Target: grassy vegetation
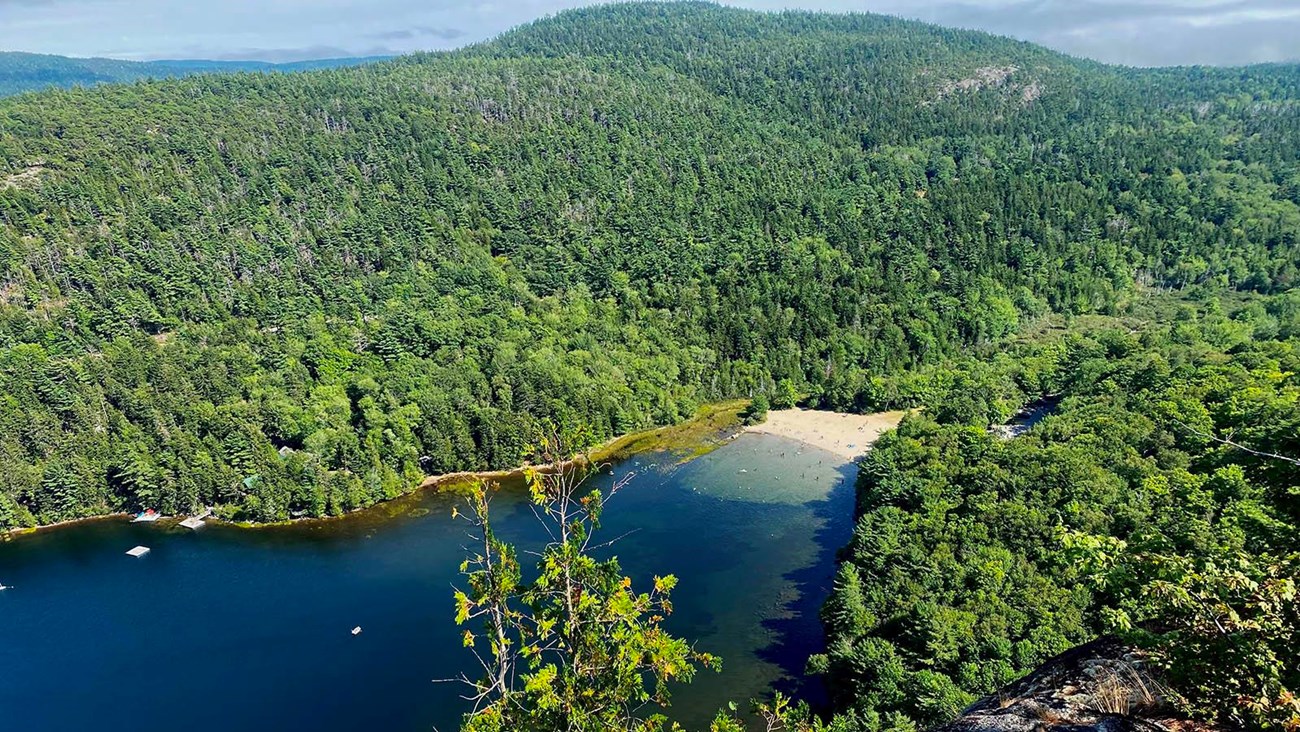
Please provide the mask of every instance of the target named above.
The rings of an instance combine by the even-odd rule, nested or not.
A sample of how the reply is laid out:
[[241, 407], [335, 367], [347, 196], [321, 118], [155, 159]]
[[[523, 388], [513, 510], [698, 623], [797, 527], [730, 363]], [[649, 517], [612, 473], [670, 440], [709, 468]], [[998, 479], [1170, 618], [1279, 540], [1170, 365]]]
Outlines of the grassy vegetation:
[[633, 455], [650, 452], [672, 452], [680, 455], [684, 461], [693, 459], [709, 453], [725, 444], [727, 437], [741, 426], [741, 412], [749, 405], [749, 400], [741, 399], [703, 405], [694, 418], [680, 424], [633, 433], [616, 439], [594, 450], [590, 458], [597, 462], [621, 460]]
[[[679, 424], [636, 432], [613, 439], [593, 449], [582, 461], [597, 464], [624, 460], [636, 455], [653, 452], [672, 452], [685, 462], [709, 453], [725, 444], [727, 437], [741, 426], [741, 411], [749, 404], [749, 400], [730, 400], [701, 406], [693, 418]], [[507, 485], [521, 481], [524, 476], [524, 466], [510, 469], [491, 471], [469, 471], [431, 477], [425, 481], [423, 488], [435, 488], [442, 491], [463, 491], [481, 481], [489, 481]]]

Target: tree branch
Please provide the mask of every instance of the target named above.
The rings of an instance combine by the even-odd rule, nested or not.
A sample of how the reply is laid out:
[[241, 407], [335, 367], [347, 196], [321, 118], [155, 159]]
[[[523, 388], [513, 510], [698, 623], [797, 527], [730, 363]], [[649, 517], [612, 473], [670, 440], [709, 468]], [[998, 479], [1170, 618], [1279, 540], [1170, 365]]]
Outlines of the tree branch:
[[1298, 459], [1286, 456], [1257, 450], [1245, 446], [1228, 439], [1219, 437], [1199, 431], [1180, 421], [1174, 419], [1174, 422], [1193, 434], [1234, 448], [1255, 456], [1284, 461], [1296, 465], [1300, 465], [1300, 459]]

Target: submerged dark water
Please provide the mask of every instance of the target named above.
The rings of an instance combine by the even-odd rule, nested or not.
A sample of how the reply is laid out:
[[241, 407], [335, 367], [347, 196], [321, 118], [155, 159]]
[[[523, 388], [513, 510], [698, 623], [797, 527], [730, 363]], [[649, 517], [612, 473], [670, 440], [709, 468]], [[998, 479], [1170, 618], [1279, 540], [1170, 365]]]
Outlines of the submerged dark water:
[[[431, 682], [473, 669], [459, 642], [451, 597], [465, 540], [465, 524], [450, 520], [452, 497], [427, 494], [340, 521], [254, 531], [210, 525], [194, 532], [178, 527], [104, 522], [18, 539], [0, 547], [0, 605], [0, 728], [32, 730], [430, 730], [454, 730], [464, 709], [458, 686]], [[679, 576], [671, 628], [725, 659], [722, 674], [702, 673], [693, 685], [678, 687], [670, 715], [697, 729], [730, 699], [742, 704], [774, 687], [816, 698], [819, 690], [798, 679], [806, 656], [822, 645], [816, 611], [829, 589], [835, 550], [849, 538], [852, 519], [851, 471], [831, 455], [771, 436], [747, 435], [683, 467], [666, 456], [645, 456], [614, 467], [618, 476], [633, 469], [639, 475], [607, 508], [605, 533], [610, 538], [633, 531], [613, 549], [638, 587], [645, 588], [654, 573]], [[536, 522], [518, 494], [506, 491], [494, 503], [500, 534], [523, 543], [537, 538]], [[138, 543], [153, 550], [140, 560], [123, 554]]]

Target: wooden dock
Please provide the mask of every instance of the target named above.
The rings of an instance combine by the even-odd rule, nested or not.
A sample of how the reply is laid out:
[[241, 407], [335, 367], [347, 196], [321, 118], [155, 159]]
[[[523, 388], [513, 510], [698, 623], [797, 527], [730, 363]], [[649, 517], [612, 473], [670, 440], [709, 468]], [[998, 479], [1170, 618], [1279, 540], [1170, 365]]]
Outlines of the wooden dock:
[[208, 508], [201, 513], [190, 517], [181, 522], [180, 525], [191, 530], [196, 530], [205, 525], [204, 519], [212, 514], [212, 510]]

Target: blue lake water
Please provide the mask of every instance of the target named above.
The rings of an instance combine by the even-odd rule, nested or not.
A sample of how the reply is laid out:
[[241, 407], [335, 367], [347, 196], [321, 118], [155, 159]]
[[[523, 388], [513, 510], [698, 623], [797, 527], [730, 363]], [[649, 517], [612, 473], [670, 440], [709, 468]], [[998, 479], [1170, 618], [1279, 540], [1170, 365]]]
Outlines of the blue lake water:
[[[431, 682], [473, 669], [454, 626], [451, 593], [466, 540], [464, 523], [451, 520], [452, 496], [425, 493], [340, 520], [252, 530], [211, 524], [193, 532], [177, 526], [103, 521], [0, 543], [0, 582], [13, 588], [0, 593], [0, 728], [29, 730], [455, 730], [465, 709], [459, 686]], [[613, 466], [616, 477], [632, 470], [638, 475], [606, 508], [606, 537], [632, 532], [612, 549], [640, 589], [657, 573], [679, 576], [670, 628], [724, 659], [723, 673], [702, 672], [693, 685], [677, 687], [670, 715], [697, 730], [729, 699], [742, 704], [774, 687], [816, 699], [820, 689], [800, 678], [804, 660], [822, 644], [817, 612], [830, 587], [835, 550], [848, 541], [852, 526], [852, 470], [833, 455], [772, 436], [744, 435], [716, 451], [682, 466], [669, 455], [645, 455]], [[535, 520], [517, 491], [505, 490], [493, 503], [499, 534], [525, 544], [538, 538]], [[149, 545], [151, 553], [137, 560], [124, 554], [135, 545]]]

